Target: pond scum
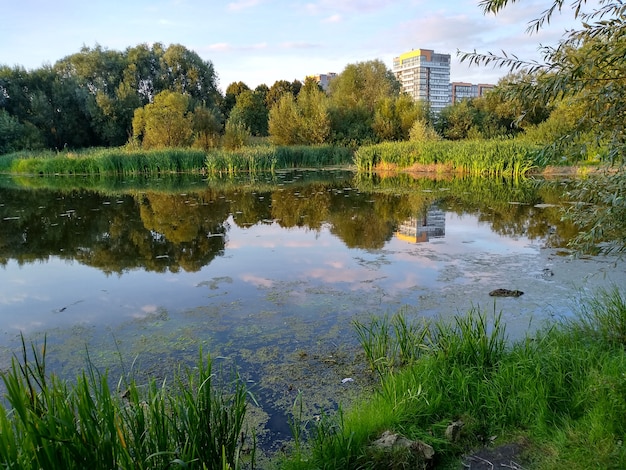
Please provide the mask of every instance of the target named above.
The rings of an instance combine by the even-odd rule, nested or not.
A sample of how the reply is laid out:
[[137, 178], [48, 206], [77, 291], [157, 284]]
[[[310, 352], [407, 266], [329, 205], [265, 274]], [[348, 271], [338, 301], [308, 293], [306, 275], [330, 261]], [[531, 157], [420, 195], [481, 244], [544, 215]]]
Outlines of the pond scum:
[[305, 168], [341, 165], [356, 165], [357, 171], [368, 173], [382, 169], [404, 170], [411, 169], [459, 173], [477, 176], [519, 176], [536, 167], [544, 167], [546, 163], [538, 147], [518, 139], [493, 139], [491, 140], [419, 142], [388, 142], [360, 147], [354, 154], [350, 149], [328, 145], [316, 146], [288, 146], [284, 147], [264, 145], [244, 147], [237, 150], [216, 149], [205, 152], [201, 150], [180, 148], [151, 150], [145, 151], [131, 148], [103, 149], [92, 149], [75, 152], [22, 152], [0, 156], [0, 171], [21, 174], [62, 175], [151, 174], [193, 172], [224, 173], [230, 174], [246, 172], [251, 173], [293, 168]]
[[[509, 345], [500, 315], [473, 310], [449, 323], [408, 322], [402, 311], [392, 317], [375, 318], [369, 323], [354, 323], [369, 366], [380, 378], [378, 390], [350, 409], [312, 421], [306, 420], [297, 401], [289, 422], [294, 438], [290, 448], [267, 464], [274, 468], [294, 469], [419, 468], [458, 468], [461, 454], [482, 446], [515, 443], [521, 451], [513, 468], [585, 469], [590, 468], [626, 468], [626, 449], [622, 443], [626, 434], [626, 296], [616, 287], [587, 300], [576, 317]], [[0, 407], [0, 467], [14, 469], [112, 469], [182, 468], [215, 469], [255, 468], [255, 444], [245, 425], [246, 402], [251, 398], [241, 380], [218, 381], [211, 367], [211, 359], [200, 354], [197, 368], [179, 373], [172, 385], [151, 383], [146, 386], [121, 381], [115, 390], [110, 389], [107, 375], [90, 366], [71, 384], [45, 372], [45, 348], [29, 352], [23, 341], [22, 357], [14, 359], [10, 368], [2, 374], [8, 407]], [[369, 445], [386, 430], [399, 433], [410, 439], [423, 441], [435, 450], [434, 462], [426, 462], [409, 450], [382, 451]], [[463, 428], [453, 440], [445, 434], [449, 424], [463, 421]]]

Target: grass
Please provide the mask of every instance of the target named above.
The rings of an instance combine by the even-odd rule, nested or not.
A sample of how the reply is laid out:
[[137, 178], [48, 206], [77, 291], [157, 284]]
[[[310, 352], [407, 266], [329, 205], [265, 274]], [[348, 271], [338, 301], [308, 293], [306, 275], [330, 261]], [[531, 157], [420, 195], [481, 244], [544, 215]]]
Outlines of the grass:
[[149, 150], [145, 151], [122, 147], [106, 149], [102, 148], [94, 148], [76, 152], [24, 152], [0, 157], [0, 170], [18, 174], [61, 175], [113, 175], [150, 174], [192, 172], [202, 170], [205, 161], [206, 153], [200, 150], [178, 148]]
[[505, 176], [517, 176], [522, 175], [534, 167], [543, 165], [539, 152], [540, 147], [529, 143], [513, 139], [492, 139], [484, 140], [406, 142], [387, 142], [374, 145], [360, 147], [355, 154], [355, 164], [359, 172], [370, 173], [378, 169], [434, 168], [439, 171], [456, 172], [472, 175]]
[[346, 165], [352, 163], [352, 152], [348, 149], [331, 146], [297, 146], [291, 147], [252, 146], [233, 151], [218, 149], [207, 152], [195, 149], [181, 148], [142, 150], [126, 147], [105, 149], [94, 148], [76, 152], [67, 151], [61, 152], [46, 151], [36, 152], [22, 152], [0, 156], [0, 172], [35, 175], [125, 175], [183, 173], [203, 172], [232, 174], [245, 172], [252, 173], [281, 169]]
[[132, 379], [124, 388], [110, 389], [108, 374], [101, 374], [91, 363], [72, 385], [46, 372], [45, 359], [45, 342], [40, 352], [33, 345], [29, 353], [22, 339], [22, 357], [13, 359], [10, 369], [1, 375], [7, 390], [5, 397], [8, 407], [0, 406], [0, 467], [10, 469], [96, 469], [209, 468], [234, 469], [242, 467], [242, 451], [247, 434], [244, 424], [248, 395], [244, 384], [237, 378], [219, 390], [215, 384], [219, 376], [213, 372], [211, 359], [201, 354], [196, 368], [178, 372], [171, 387], [153, 382], [142, 388]]
[[[434, 447], [437, 457], [437, 468], [459, 468], [458, 459], [462, 453], [491, 443], [491, 436], [497, 436], [495, 443], [518, 442], [524, 446], [524, 468], [555, 469], [626, 468], [626, 452], [623, 441], [626, 430], [626, 379], [626, 341], [621, 333], [626, 327], [626, 296], [617, 288], [597, 294], [581, 311], [577, 317], [513, 344], [507, 343], [505, 330], [500, 314], [488, 315], [475, 309], [451, 323], [416, 324], [415, 331], [420, 353], [403, 367], [388, 368], [385, 374], [379, 364], [393, 362], [393, 354], [406, 339], [393, 332], [399, 320], [395, 318], [373, 319], [369, 325], [357, 325], [357, 331], [369, 361], [380, 374], [380, 387], [374, 397], [369, 397], [345, 413], [323, 419], [312, 433], [309, 451], [286, 459], [283, 468], [404, 468], [406, 455], [388, 454], [381, 459], [368, 445], [386, 430], [398, 432], [411, 439], [420, 439]], [[459, 440], [452, 442], [445, 437], [446, 426], [457, 420], [465, 422]], [[409, 332], [409, 326], [399, 328]], [[377, 467], [376, 461], [385, 463]]]
[[255, 173], [280, 169], [301, 168], [317, 168], [325, 166], [347, 165], [352, 163], [352, 155], [349, 149], [331, 146], [287, 146], [283, 147], [267, 146], [251, 146], [232, 151], [222, 150], [210, 151], [206, 158], [206, 167], [209, 174], [224, 173], [230, 174], [243, 173]]

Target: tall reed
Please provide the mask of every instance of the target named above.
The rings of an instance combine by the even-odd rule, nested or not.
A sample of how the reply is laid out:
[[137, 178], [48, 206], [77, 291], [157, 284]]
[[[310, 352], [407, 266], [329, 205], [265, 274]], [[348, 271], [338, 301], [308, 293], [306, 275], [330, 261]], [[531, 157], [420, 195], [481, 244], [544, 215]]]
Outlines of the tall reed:
[[223, 173], [231, 174], [247, 172], [254, 173], [265, 171], [273, 171], [277, 169], [304, 168], [317, 168], [325, 166], [346, 165], [352, 163], [352, 155], [350, 150], [345, 148], [332, 146], [289, 146], [285, 147], [263, 146], [250, 146], [230, 151], [221, 149], [210, 151], [206, 158], [206, 168], [210, 174]]
[[44, 469], [144, 469], [178, 467], [191, 468], [238, 468], [242, 467], [241, 452], [247, 433], [244, 424], [248, 394], [242, 381], [237, 378], [219, 390], [214, 382], [218, 376], [213, 372], [211, 359], [200, 354], [197, 367], [176, 375], [174, 387], [159, 386], [153, 381], [143, 388], [133, 380], [129, 381], [126, 391], [110, 389], [108, 375], [99, 372], [90, 361], [84, 372], [71, 384], [47, 373], [45, 365], [45, 341], [41, 352], [32, 345], [30, 355], [22, 338], [22, 357], [13, 359], [10, 369], [2, 374], [8, 407], [0, 406], [0, 464], [3, 468]]
[[529, 143], [511, 139], [494, 139], [488, 140], [440, 141], [410, 142], [386, 142], [374, 145], [360, 147], [355, 153], [354, 160], [358, 171], [368, 173], [380, 168], [404, 169], [413, 168], [433, 168], [439, 171], [450, 171], [473, 175], [506, 176], [522, 175], [540, 163], [538, 156], [539, 147]]

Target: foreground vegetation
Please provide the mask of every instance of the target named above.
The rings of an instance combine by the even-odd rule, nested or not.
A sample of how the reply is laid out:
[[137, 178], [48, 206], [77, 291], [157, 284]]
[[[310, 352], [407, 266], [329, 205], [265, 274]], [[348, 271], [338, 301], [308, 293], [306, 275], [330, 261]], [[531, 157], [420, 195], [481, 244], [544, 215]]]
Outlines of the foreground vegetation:
[[[381, 381], [377, 392], [351, 408], [313, 423], [305, 420], [297, 400], [290, 424], [294, 438], [291, 450], [274, 465], [287, 469], [314, 468], [422, 468], [427, 462], [407, 449], [381, 450], [369, 445], [387, 429], [433, 446], [435, 467], [455, 468], [461, 455], [480, 446], [515, 442], [522, 451], [516, 458], [526, 468], [625, 468], [626, 452], [622, 444], [626, 428], [626, 391], [623, 375], [626, 365], [626, 296], [616, 288], [599, 294], [582, 305], [579, 315], [513, 344], [508, 342], [501, 316], [474, 310], [449, 322], [410, 322], [403, 313], [354, 325], [368, 362]], [[248, 393], [237, 377], [225, 383], [212, 371], [211, 359], [201, 355], [196, 369], [179, 372], [173, 384], [139, 386], [132, 379], [111, 390], [108, 377], [91, 366], [71, 385], [45, 371], [45, 343], [42, 352], [23, 346], [23, 357], [14, 359], [9, 370], [2, 373], [8, 407], [0, 407], [0, 457], [3, 468], [156, 468], [231, 468], [254, 467], [254, 444], [244, 424]], [[449, 424], [463, 422], [457, 435], [446, 434]]]
[[[547, 329], [512, 345], [508, 344], [500, 315], [489, 316], [477, 310], [456, 319], [454, 324], [434, 323], [410, 323], [401, 315], [355, 325], [372, 368], [381, 376], [380, 390], [373, 396], [340, 415], [325, 418], [310, 430], [311, 448], [297, 447], [284, 468], [419, 468], [426, 462], [407, 450], [397, 450], [390, 454], [371, 447], [370, 443], [386, 429], [426, 443], [435, 449], [435, 464], [439, 467], [458, 468], [459, 455], [477, 447], [515, 442], [523, 449], [518, 461], [525, 468], [567, 469], [622, 468], [626, 467], [626, 450], [622, 444], [626, 429], [626, 388], [623, 375], [626, 365], [626, 296], [616, 288], [598, 295], [584, 306], [578, 318]], [[459, 436], [451, 439], [445, 432], [450, 423], [464, 422]]]
[[[243, 383], [236, 378], [225, 388], [216, 387], [211, 358], [201, 354], [196, 369], [178, 372], [172, 385], [151, 383], [142, 387], [133, 380], [125, 383], [121, 380], [116, 391], [110, 388], [108, 374], [101, 374], [91, 363], [74, 384], [69, 384], [46, 372], [45, 344], [40, 352], [34, 346], [29, 358], [25, 344], [21, 360], [14, 359], [10, 369], [1, 375], [7, 391], [5, 398], [10, 408], [0, 407], [0, 467], [10, 469], [92, 469], [215, 468], [238, 468], [247, 433], [244, 424], [248, 395]], [[253, 442], [248, 450], [255, 451]]]

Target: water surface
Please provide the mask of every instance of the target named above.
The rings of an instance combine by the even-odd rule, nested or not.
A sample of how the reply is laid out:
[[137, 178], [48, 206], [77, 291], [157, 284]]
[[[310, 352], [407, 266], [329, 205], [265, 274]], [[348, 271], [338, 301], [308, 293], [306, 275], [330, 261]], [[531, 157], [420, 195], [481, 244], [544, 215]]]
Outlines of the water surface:
[[[285, 415], [300, 389], [311, 414], [350, 400], [359, 387], [372, 384], [358, 349], [352, 322], [404, 310], [410, 318], [451, 318], [474, 307], [501, 312], [513, 340], [550, 321], [571, 315], [579, 295], [613, 283], [625, 285], [625, 264], [610, 258], [574, 257], [564, 248], [576, 229], [561, 220], [565, 182], [459, 179], [455, 180], [358, 178], [346, 171], [288, 172], [240, 180], [181, 176], [158, 179], [107, 180], [55, 178], [0, 179], [0, 367], [6, 367], [19, 345], [19, 335], [40, 343], [45, 335], [49, 344], [49, 366], [69, 377], [84, 365], [86, 348], [97, 366], [111, 368], [112, 374], [137, 373], [163, 378], [181, 363], [193, 364], [201, 347], [223, 365], [236, 366], [259, 398], [258, 420], [282, 437], [287, 431]], [[524, 291], [520, 298], [492, 298], [488, 293], [497, 287]]]

